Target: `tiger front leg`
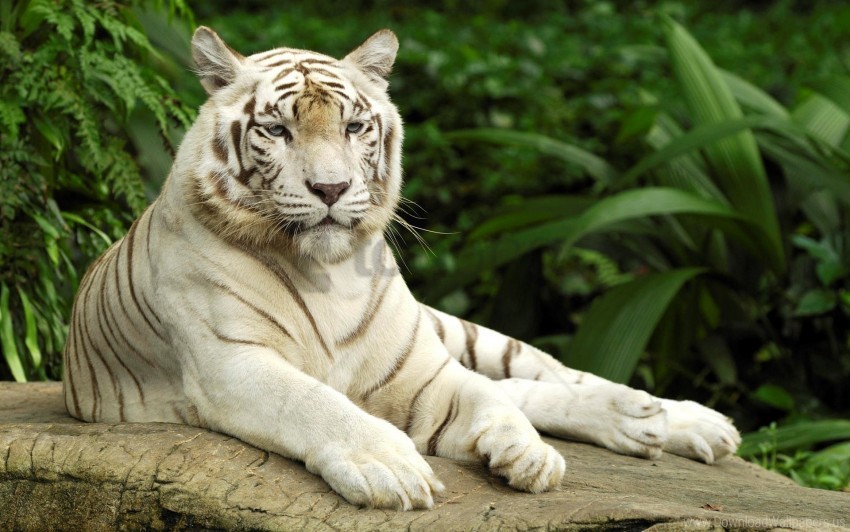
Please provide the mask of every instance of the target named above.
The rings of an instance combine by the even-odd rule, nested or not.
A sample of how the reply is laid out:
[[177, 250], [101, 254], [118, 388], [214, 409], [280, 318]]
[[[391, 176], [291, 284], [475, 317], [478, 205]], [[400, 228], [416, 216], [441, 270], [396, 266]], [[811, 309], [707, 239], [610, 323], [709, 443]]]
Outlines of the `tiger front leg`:
[[410, 433], [421, 452], [461, 460], [484, 460], [492, 472], [507, 479], [509, 485], [515, 489], [536, 493], [555, 489], [560, 486], [565, 470], [565, 460], [555, 449], [543, 442], [538, 433], [519, 409], [506, 399], [493, 382], [486, 378], [462, 368], [459, 364], [453, 363], [442, 382], [435, 386], [431, 404], [443, 404], [438, 417], [419, 412], [420, 421], [413, 427]]
[[441, 491], [443, 487], [408, 436], [390, 423], [366, 413], [339, 392], [294, 368], [273, 351], [258, 348], [223, 354], [207, 355], [184, 370], [184, 386], [187, 399], [196, 409], [202, 425], [233, 436], [260, 448], [303, 461], [310, 472], [320, 475], [334, 490], [355, 505], [402, 510], [433, 507], [433, 492]]

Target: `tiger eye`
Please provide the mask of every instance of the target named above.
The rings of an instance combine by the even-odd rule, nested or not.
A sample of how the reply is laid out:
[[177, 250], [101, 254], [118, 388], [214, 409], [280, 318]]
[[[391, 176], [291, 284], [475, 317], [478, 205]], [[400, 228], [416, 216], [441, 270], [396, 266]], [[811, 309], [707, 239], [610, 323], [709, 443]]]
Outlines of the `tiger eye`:
[[279, 124], [273, 124], [266, 127], [266, 130], [273, 136], [278, 137], [283, 136], [287, 133], [287, 129], [283, 125]]
[[364, 125], [362, 122], [350, 122], [346, 127], [346, 132], [351, 133], [349, 134], [354, 134], [358, 133], [363, 129]]

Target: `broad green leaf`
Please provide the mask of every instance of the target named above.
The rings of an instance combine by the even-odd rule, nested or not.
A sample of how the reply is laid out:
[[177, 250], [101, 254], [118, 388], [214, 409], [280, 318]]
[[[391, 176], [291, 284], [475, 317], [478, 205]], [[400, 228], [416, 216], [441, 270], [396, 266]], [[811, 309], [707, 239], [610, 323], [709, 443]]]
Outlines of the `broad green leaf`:
[[18, 286], [18, 291], [24, 313], [25, 321], [25, 333], [24, 342], [29, 352], [33, 367], [37, 370], [42, 367], [42, 355], [38, 343], [36, 322], [36, 318], [32, 303], [26, 293]]
[[616, 382], [624, 383], [629, 380], [655, 328], [671, 301], [685, 282], [706, 270], [699, 268], [685, 268], [647, 275], [614, 288], [595, 300], [591, 306], [570, 346], [565, 362], [571, 367], [590, 372]]
[[577, 165], [602, 184], [608, 184], [617, 177], [617, 171], [603, 159], [587, 151], [567, 143], [539, 134], [491, 128], [462, 130], [446, 133], [445, 138], [451, 141], [465, 141], [486, 142], [504, 145], [520, 146], [534, 149], [542, 153], [559, 158], [568, 163]]
[[41, 214], [35, 213], [30, 214], [45, 234], [45, 236], [54, 239], [60, 238], [60, 232], [51, 224]]
[[836, 306], [837, 302], [836, 292], [822, 288], [817, 288], [808, 291], [803, 295], [793, 313], [794, 316], [799, 317], [819, 315], [830, 311]]
[[788, 119], [789, 115], [788, 110], [768, 94], [754, 85], [732, 73], [722, 69], [718, 69], [724, 81], [737, 101], [743, 105], [759, 113], [776, 117], [782, 119]]
[[850, 116], [830, 100], [817, 94], [813, 94], [794, 109], [792, 114], [794, 122], [806, 129], [810, 134], [832, 146], [837, 147], [841, 145], [846, 136], [850, 122]]
[[785, 389], [780, 386], [772, 384], [763, 384], [756, 389], [753, 393], [754, 398], [772, 407], [786, 411], [790, 411], [794, 408], [795, 402], [793, 396]]
[[820, 241], [816, 241], [804, 235], [795, 235], [790, 238], [792, 242], [795, 246], [807, 251], [809, 255], [817, 259], [816, 270], [819, 279], [824, 286], [829, 286], [835, 281], [847, 274], [850, 269], [850, 265], [846, 265], [840, 254], [833, 246], [833, 241], [826, 239]]
[[108, 246], [112, 244], [112, 239], [101, 230], [83, 218], [75, 214], [63, 211], [61, 214], [66, 221], [75, 223], [83, 226], [89, 229], [105, 242]]
[[54, 148], [54, 161], [58, 161], [64, 151], [65, 143], [62, 131], [56, 127], [53, 123], [40, 117], [35, 117], [34, 122], [36, 128], [42, 135]]
[[60, 251], [56, 240], [45, 236], [45, 245], [44, 249], [54, 266], [55, 267], [59, 267], [60, 255]]
[[802, 421], [772, 430], [764, 430], [744, 435], [738, 454], [743, 457], [753, 457], [759, 455], [766, 448], [781, 451], [799, 448], [830, 441], [850, 440], [850, 420], [834, 419], [830, 420]]
[[637, 109], [625, 115], [620, 124], [618, 134], [615, 140], [616, 143], [622, 143], [635, 138], [643, 137], [652, 129], [656, 122], [659, 111], [653, 106], [645, 106]]
[[593, 198], [582, 196], [542, 196], [523, 200], [520, 204], [499, 209], [495, 215], [485, 220], [469, 233], [468, 237], [470, 241], [474, 241], [537, 224], [572, 215], [580, 214], [594, 202]]
[[[584, 236], [591, 233], [609, 229], [620, 222], [660, 215], [689, 214], [710, 216], [736, 223], [723, 226], [727, 231], [735, 231], [740, 222], [747, 224], [747, 219], [726, 205], [677, 189], [658, 187], [628, 190], [601, 200], [580, 215], [546, 223], [527, 229], [514, 232], [494, 241], [473, 243], [459, 253], [456, 258], [458, 267], [435, 284], [430, 291], [434, 295], [444, 295], [471, 281], [479, 274], [497, 267], [537, 248], [554, 243], [560, 243], [563, 248], [571, 246]], [[738, 228], [738, 237], [752, 242], [755, 249], [759, 246], [758, 237], [749, 237]]]
[[[728, 201], [712, 180], [707, 173], [706, 165], [699, 152], [691, 148], [678, 156], [670, 158], [662, 163], [661, 167], [655, 171], [663, 186], [670, 186], [695, 192], [703, 197], [715, 199], [727, 205]], [[647, 142], [656, 150], [660, 150], [684, 135], [682, 130], [671, 117], [662, 113], [657, 116], [656, 124], [649, 132], [646, 137]]]
[[0, 347], [2, 347], [4, 357], [14, 379], [18, 382], [27, 382], [26, 374], [16, 343], [14, 335], [14, 329], [9, 304], [10, 291], [4, 282], [0, 288]]
[[832, 192], [838, 200], [846, 206], [850, 206], [850, 176], [831, 165], [823, 157], [816, 159], [805, 153], [801, 153], [780, 142], [776, 138], [772, 138], [766, 135], [758, 135], [758, 142], [765, 154], [782, 166], [788, 179], [796, 186], [806, 190], [826, 189]]
[[816, 452], [809, 460], [810, 465], [826, 466], [835, 463], [850, 463], [850, 441], [842, 443], [836, 444]]
[[850, 115], [850, 77], [844, 76], [838, 76], [813, 84], [814, 89], [842, 109], [844, 113]]
[[713, 124], [701, 125], [662, 145], [657, 151], [642, 159], [619, 178], [615, 184], [621, 186], [628, 184], [648, 171], [662, 164], [668, 163], [683, 155], [689, 154], [698, 149], [707, 149], [714, 144], [754, 128], [767, 129], [791, 135], [798, 134], [799, 130], [789, 123], [769, 116], [750, 116], [725, 121]]
[[[753, 134], [749, 131], [742, 131], [729, 138], [723, 139], [704, 148], [704, 153], [714, 171], [714, 178], [729, 200], [739, 211], [746, 214], [762, 227], [769, 244], [771, 266], [778, 272], [785, 271], [785, 256], [772, 194]], [[697, 42], [684, 28], [667, 16], [662, 16], [665, 33], [674, 73], [681, 87], [696, 127], [712, 124], [720, 124], [742, 118], [742, 113], [722, 75]]]

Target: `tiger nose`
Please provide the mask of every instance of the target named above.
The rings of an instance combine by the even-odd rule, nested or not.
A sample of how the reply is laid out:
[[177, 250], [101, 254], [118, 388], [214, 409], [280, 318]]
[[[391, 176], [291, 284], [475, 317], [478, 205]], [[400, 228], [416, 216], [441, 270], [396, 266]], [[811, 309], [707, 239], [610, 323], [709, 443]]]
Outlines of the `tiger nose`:
[[340, 183], [320, 183], [308, 184], [308, 189], [322, 200], [326, 205], [330, 206], [337, 202], [340, 196], [349, 188], [350, 184], [349, 182], [344, 182]]

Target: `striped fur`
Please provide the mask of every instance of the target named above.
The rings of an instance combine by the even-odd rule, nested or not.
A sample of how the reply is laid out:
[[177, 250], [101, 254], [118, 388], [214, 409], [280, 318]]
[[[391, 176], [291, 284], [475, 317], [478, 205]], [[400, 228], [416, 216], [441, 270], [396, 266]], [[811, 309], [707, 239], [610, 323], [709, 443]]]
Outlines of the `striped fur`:
[[565, 468], [563, 457], [542, 441], [534, 427], [556, 435], [590, 441], [624, 453], [654, 457], [663, 449], [709, 462], [733, 451], [738, 441], [734, 428], [720, 414], [695, 404], [667, 402], [568, 368], [528, 345], [418, 304], [402, 279], [382, 235], [395, 212], [401, 186], [401, 118], [385, 92], [398, 43], [391, 31], [378, 32], [342, 60], [303, 50], [282, 48], [244, 58], [209, 29], [200, 27], [193, 39], [193, 51], [202, 83], [210, 96], [183, 142], [161, 194], [121, 239], [93, 263], [82, 281], [73, 309], [64, 363], [65, 401], [70, 414], [87, 422], [158, 421], [186, 423], [228, 433], [264, 449], [301, 460], [352, 503], [399, 509], [430, 507], [441, 485], [419, 453], [485, 461], [514, 488], [537, 492], [559, 487]]

